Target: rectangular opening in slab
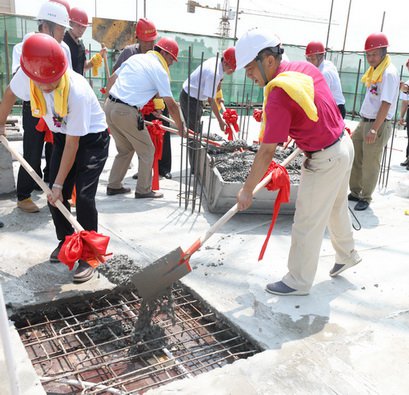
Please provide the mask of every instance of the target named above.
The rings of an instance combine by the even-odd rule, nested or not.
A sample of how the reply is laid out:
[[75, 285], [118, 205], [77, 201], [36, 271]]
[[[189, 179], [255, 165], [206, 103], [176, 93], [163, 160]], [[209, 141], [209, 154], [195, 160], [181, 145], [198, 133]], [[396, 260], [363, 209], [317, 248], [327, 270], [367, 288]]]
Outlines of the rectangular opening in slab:
[[141, 299], [132, 292], [117, 294], [109, 294], [71, 303], [52, 305], [44, 311], [17, 313], [12, 318], [31, 361], [47, 393], [54, 394], [134, 394], [143, 392], [181, 378], [192, 377], [257, 353], [261, 350], [231, 328], [184, 288], [178, 287], [172, 290], [174, 318], [170, 319], [167, 313], [156, 314], [152, 321], [157, 330], [156, 335], [146, 340], [136, 339], [134, 329], [141, 310]]

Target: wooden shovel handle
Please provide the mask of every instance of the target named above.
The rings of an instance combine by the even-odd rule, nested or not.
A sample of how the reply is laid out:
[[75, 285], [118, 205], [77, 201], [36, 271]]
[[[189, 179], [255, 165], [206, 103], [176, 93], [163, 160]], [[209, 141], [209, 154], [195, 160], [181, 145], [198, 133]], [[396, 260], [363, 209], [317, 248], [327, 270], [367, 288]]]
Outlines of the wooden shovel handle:
[[[47, 195], [52, 194], [51, 190], [48, 186], [38, 175], [30, 165], [9, 143], [9, 142], [4, 135], [0, 135], [0, 140], [9, 152], [14, 156], [27, 172], [41, 188]], [[64, 216], [71, 224], [77, 232], [83, 231], [84, 229], [81, 225], [59, 199], [55, 203], [56, 206]]]
[[[105, 76], [107, 82], [110, 77], [110, 73], [108, 65], [107, 52], [104, 52], [103, 57], [104, 64]], [[103, 49], [107, 49], [104, 43], [101, 43], [101, 48]]]
[[[217, 147], [221, 147], [222, 145], [222, 144], [216, 141], [204, 138], [203, 139], [204, 141], [209, 143], [209, 144]], [[167, 131], [176, 134], [178, 133], [178, 130], [174, 128], [169, 127], [162, 125], [161, 124], [161, 128], [165, 131]], [[153, 125], [153, 122], [144, 120], [145, 124], [149, 125]], [[189, 130], [189, 135], [194, 135], [194, 133], [193, 132]]]

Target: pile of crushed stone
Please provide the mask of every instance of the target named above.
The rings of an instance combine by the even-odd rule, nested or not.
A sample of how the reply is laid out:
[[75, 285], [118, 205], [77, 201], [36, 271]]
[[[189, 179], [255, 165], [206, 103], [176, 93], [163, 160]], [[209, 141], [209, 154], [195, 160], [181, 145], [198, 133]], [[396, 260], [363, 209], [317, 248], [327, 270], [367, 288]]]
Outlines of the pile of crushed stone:
[[[211, 158], [210, 167], [216, 167], [225, 182], [240, 183], [244, 183], [251, 169], [255, 155], [258, 149], [258, 145], [254, 145], [243, 151], [227, 152], [220, 152], [208, 151]], [[290, 182], [293, 184], [299, 184], [301, 167], [304, 158], [300, 155], [285, 167], [290, 175]], [[294, 148], [288, 148], [284, 150], [277, 150], [274, 159], [277, 163], [282, 163], [294, 150]]]

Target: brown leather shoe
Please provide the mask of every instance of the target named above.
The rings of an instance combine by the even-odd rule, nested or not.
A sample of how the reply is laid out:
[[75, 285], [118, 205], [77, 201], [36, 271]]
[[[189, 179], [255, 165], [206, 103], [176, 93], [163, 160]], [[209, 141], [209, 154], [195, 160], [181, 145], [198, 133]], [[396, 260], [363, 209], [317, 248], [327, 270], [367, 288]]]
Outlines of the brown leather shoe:
[[124, 187], [118, 188], [113, 188], [107, 187], [107, 195], [111, 195], [124, 194], [129, 193], [131, 190], [132, 189]]
[[147, 198], [161, 198], [164, 196], [163, 193], [158, 192], [154, 191], [150, 191], [149, 193], [143, 194], [142, 194], [135, 192], [135, 197], [136, 199]]
[[17, 202], [17, 207], [21, 209], [23, 211], [29, 213], [36, 213], [40, 211], [39, 207], [33, 202], [31, 198], [27, 198], [23, 200]]

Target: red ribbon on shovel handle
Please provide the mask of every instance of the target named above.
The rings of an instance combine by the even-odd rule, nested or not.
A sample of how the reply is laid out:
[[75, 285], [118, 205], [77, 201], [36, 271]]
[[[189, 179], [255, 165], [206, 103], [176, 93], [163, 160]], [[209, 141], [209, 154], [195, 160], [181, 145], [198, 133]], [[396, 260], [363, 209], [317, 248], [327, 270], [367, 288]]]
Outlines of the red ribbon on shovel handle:
[[96, 264], [105, 262], [105, 258], [108, 254], [106, 252], [110, 238], [109, 236], [105, 236], [94, 231], [86, 231], [84, 230], [77, 233], [67, 236], [58, 255], [58, 259], [72, 270], [77, 260], [83, 260], [91, 264], [90, 262], [97, 260]]

